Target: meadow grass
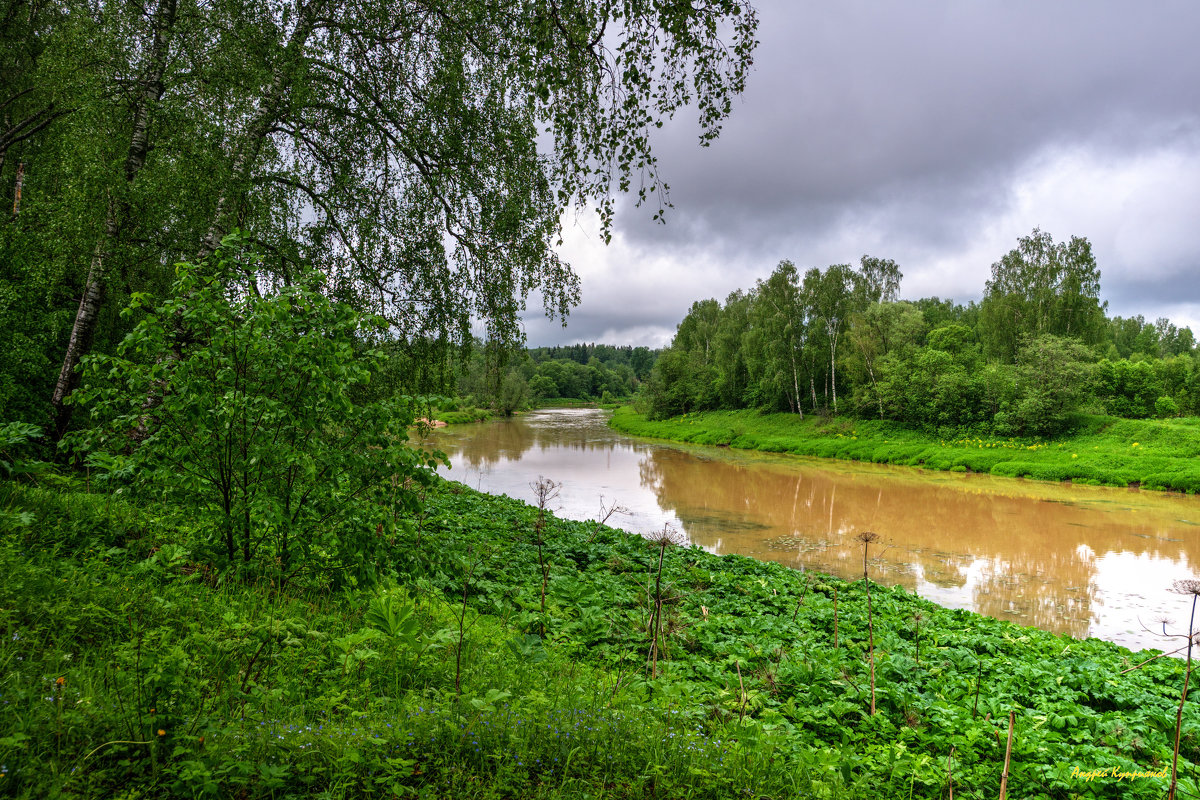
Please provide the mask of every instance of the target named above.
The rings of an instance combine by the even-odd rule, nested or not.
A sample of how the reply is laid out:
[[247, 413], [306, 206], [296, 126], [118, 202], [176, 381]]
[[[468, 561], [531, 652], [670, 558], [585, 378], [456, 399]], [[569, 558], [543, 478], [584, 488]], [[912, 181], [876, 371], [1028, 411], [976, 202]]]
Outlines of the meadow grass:
[[979, 472], [1002, 476], [1114, 486], [1139, 485], [1144, 488], [1192, 493], [1200, 492], [1200, 419], [1132, 420], [1098, 416], [1079, 416], [1072, 434], [1049, 440], [950, 433], [940, 437], [884, 421], [808, 416], [802, 420], [796, 415], [779, 413], [765, 414], [753, 410], [698, 412], [655, 422], [625, 406], [615, 411], [609, 424], [624, 433], [685, 442], [826, 458], [834, 458], [962, 472]]

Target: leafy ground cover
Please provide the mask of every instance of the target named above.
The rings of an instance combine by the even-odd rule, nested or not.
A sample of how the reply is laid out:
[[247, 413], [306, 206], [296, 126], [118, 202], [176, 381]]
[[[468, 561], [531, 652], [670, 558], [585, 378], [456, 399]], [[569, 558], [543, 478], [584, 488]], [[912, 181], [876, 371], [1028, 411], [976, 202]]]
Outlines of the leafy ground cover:
[[[538, 509], [441, 481], [427, 493], [423, 512], [399, 525], [377, 571], [389, 578], [375, 589], [272, 591], [272, 587], [219, 577], [193, 561], [185, 546], [188, 521], [171, 509], [137, 506], [113, 497], [0, 484], [0, 506], [9, 511], [0, 548], [0, 793], [23, 797], [160, 796], [197, 797], [947, 797], [996, 797], [1003, 771], [1009, 712], [1016, 713], [1008, 790], [1013, 797], [1164, 797], [1170, 770], [1183, 663], [1166, 657], [1124, 673], [1148, 657], [1098, 640], [1079, 641], [928, 603], [901, 590], [794, 571], [772, 564], [649, 540], [595, 524], [545, 518], [538, 538]], [[1200, 750], [1200, 714], [1184, 706], [1180, 760], [1181, 790], [1194, 795]], [[870, 714], [872, 659], [876, 713]]]
[[802, 420], [792, 414], [739, 411], [698, 412], [655, 422], [625, 406], [615, 411], [609, 424], [621, 432], [672, 440], [763, 451], [894, 464], [953, 471], [1114, 486], [1140, 485], [1144, 488], [1194, 493], [1200, 491], [1200, 419], [1134, 420], [1097, 416], [1081, 416], [1073, 434], [1048, 440], [953, 435], [941, 438], [890, 422], [809, 416]]

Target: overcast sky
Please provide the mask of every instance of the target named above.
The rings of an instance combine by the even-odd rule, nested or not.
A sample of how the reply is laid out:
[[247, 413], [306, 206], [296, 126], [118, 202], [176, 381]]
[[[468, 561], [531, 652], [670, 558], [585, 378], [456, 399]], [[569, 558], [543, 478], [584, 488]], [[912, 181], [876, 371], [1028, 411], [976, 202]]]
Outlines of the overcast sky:
[[564, 327], [545, 319], [535, 296], [524, 321], [530, 346], [587, 341], [664, 347], [692, 302], [751, 287], [785, 258], [802, 268], [857, 262], [863, 253], [897, 260], [904, 275], [900, 296], [910, 299], [934, 295], [963, 302], [980, 298], [992, 264], [1038, 226], [1060, 241], [1076, 234], [1092, 241], [1111, 315], [1165, 316], [1200, 333], [1200, 47], [1200, 2], [1164, 2], [915, 0], [911, 2], [799, 2], [760, 0], [760, 43], [746, 93], [738, 99], [718, 141], [708, 148], [698, 147], [694, 115], [681, 115], [654, 140], [673, 206], [664, 225], [650, 220], [656, 208], [621, 206], [610, 246], [603, 245], [592, 214], [566, 216], [563, 254], [582, 279], [582, 301]]

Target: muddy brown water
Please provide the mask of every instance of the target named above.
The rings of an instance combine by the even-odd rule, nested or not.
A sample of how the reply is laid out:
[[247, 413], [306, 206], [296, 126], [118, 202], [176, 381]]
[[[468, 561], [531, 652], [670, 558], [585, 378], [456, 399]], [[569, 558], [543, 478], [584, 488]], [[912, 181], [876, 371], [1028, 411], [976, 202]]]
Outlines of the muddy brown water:
[[1186, 631], [1190, 599], [1169, 592], [1173, 579], [1197, 577], [1200, 563], [1200, 499], [1135, 490], [1077, 486], [756, 453], [632, 438], [607, 427], [607, 412], [591, 409], [548, 409], [512, 419], [437, 430], [428, 441], [450, 457], [451, 467], [442, 474], [483, 491], [533, 501], [530, 483], [542, 475], [563, 484], [552, 508], [560, 517], [595, 520], [602, 505], [618, 504], [626, 510], [611, 517], [608, 524], [646, 535], [672, 524], [694, 544], [716, 553], [735, 553], [853, 579], [863, 574], [858, 532], [871, 529], [883, 538], [872, 550], [871, 577], [882, 584], [902, 586], [938, 603], [1077, 637], [1095, 636], [1133, 648], [1173, 649], [1176, 645], [1161, 635], [1163, 617], [1173, 620], [1168, 632]]

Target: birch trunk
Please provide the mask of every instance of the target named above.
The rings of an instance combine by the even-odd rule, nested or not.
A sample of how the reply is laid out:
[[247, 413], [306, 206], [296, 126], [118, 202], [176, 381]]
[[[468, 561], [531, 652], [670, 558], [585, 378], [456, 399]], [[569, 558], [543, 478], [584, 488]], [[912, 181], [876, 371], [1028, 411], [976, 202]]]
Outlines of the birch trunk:
[[[51, 399], [53, 410], [52, 429], [56, 442], [64, 435], [70, 422], [73, 408], [65, 402], [78, 383], [77, 367], [90, 348], [104, 298], [109, 254], [120, 233], [119, 219], [125, 208], [124, 202], [111, 199], [107, 203], [103, 231], [96, 245], [60, 372]], [[161, 98], [164, 90], [163, 80], [169, 49], [169, 38], [176, 19], [177, 0], [161, 0], [155, 14], [152, 45], [141, 92], [134, 110], [134, 123], [124, 168], [126, 185], [132, 185], [143, 166], [149, 151], [149, 132], [153, 108]]]
[[800, 397], [800, 391], [798, 383], [798, 372], [796, 366], [795, 355], [794, 350], [791, 354], [791, 361], [793, 384], [794, 410], [799, 413], [800, 419], [804, 418]]
[[314, 28], [317, 17], [326, 0], [315, 0], [299, 7], [297, 23], [285, 46], [286, 55], [273, 72], [271, 84], [261, 97], [255, 113], [239, 136], [233, 152], [233, 162], [229, 180], [224, 183], [217, 200], [208, 230], [202, 238], [197, 260], [206, 258], [218, 249], [222, 238], [228, 231], [227, 220], [241, 209], [253, 170], [256, 166], [264, 143], [285, 112], [285, 100], [291, 84], [289, 67], [299, 58]]
[[[227, 220], [235, 218], [242, 208], [253, 171], [257, 167], [263, 145], [273, 129], [286, 113], [286, 96], [291, 85], [289, 68], [299, 59], [316, 23], [316, 19], [326, 0], [315, 0], [299, 7], [297, 23], [286, 43], [284, 56], [272, 75], [272, 81], [260, 98], [255, 112], [237, 139], [232, 151], [232, 162], [229, 179], [224, 182], [218, 196], [208, 228], [201, 240], [196, 261], [202, 261], [217, 251], [228, 230]], [[142, 417], [129, 437], [135, 442], [141, 442], [150, 434], [151, 412], [161, 403], [164, 384], [160, 383], [149, 391], [142, 405]], [[186, 335], [181, 326], [181, 319], [175, 318], [174, 323], [175, 343], [163, 359], [169, 362], [180, 361]]]

